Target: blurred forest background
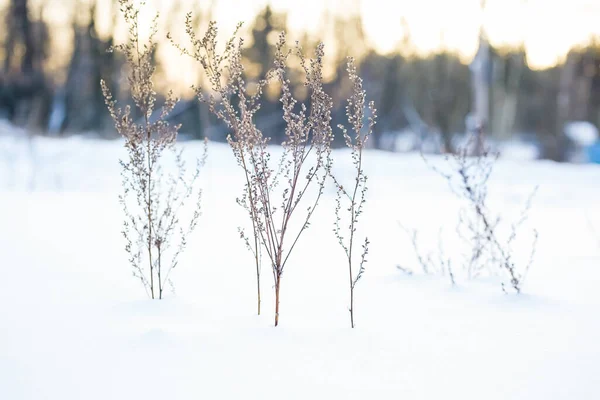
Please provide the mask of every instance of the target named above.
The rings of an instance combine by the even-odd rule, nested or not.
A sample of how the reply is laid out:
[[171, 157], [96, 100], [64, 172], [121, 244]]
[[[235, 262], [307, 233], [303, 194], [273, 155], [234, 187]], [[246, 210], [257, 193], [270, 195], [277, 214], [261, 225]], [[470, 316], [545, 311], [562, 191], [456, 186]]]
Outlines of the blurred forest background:
[[[369, 98], [376, 102], [379, 116], [372, 146], [382, 150], [407, 151], [428, 147], [427, 151], [444, 152], [452, 151], [456, 139], [482, 125], [490, 140], [500, 142], [526, 142], [538, 149], [538, 157], [560, 161], [573, 160], [582, 146], [597, 146], [597, 128], [600, 124], [600, 42], [590, 34], [589, 44], [572, 48], [562, 62], [544, 69], [531, 69], [523, 46], [495, 47], [490, 44], [483, 26], [478, 31], [479, 46], [475, 56], [468, 59], [452, 50], [443, 48], [427, 54], [418, 51], [412, 39], [410, 28], [401, 15], [396, 22], [404, 28], [396, 51], [384, 54], [375, 50], [365, 36], [361, 13], [341, 16], [329, 12], [315, 20], [318, 35], [295, 35], [307, 50], [315, 45], [317, 38], [325, 38], [328, 60], [326, 90], [333, 95], [335, 103], [333, 115], [335, 125], [345, 120], [344, 100], [349, 89], [345, 71], [346, 56], [356, 57]], [[126, 99], [127, 89], [123, 61], [118, 54], [106, 52], [114, 42], [119, 40], [119, 9], [117, 0], [91, 0], [73, 1], [74, 13], [58, 37], [47, 20], [53, 1], [33, 0], [4, 0], [0, 5], [0, 117], [34, 134], [56, 136], [91, 134], [107, 138], [115, 135], [113, 124], [105, 107], [99, 83], [102, 77], [121, 99]], [[257, 15], [246, 18], [244, 33], [247, 37], [245, 56], [251, 81], [264, 77], [271, 65], [274, 39], [279, 31], [287, 29], [287, 15], [266, 5]], [[193, 10], [198, 28], [202, 30], [213, 17], [210, 7], [201, 7], [195, 2], [173, 0], [169, 12], [162, 12], [156, 60], [158, 67], [157, 90], [166, 90], [165, 69], [178, 67], [177, 55], [164, 49], [171, 46], [164, 38], [167, 31], [178, 32], [178, 41], [185, 44], [182, 14]], [[172, 117], [184, 124], [183, 131], [188, 138], [209, 137], [220, 142], [225, 139], [226, 131], [210, 115], [205, 106], [195, 101], [186, 84], [174, 90], [184, 96]], [[267, 134], [277, 139], [283, 132], [276, 88], [267, 92], [264, 104], [257, 118], [257, 124]], [[114, 29], [99, 34], [99, 13]], [[295, 83], [295, 94], [302, 99], [306, 93], [299, 80]], [[63, 42], [63, 51], [56, 52], [50, 44]], [[584, 134], [570, 134], [571, 128]], [[202, 82], [198, 75], [191, 81]], [[180, 73], [195, 74], [185, 69]]]

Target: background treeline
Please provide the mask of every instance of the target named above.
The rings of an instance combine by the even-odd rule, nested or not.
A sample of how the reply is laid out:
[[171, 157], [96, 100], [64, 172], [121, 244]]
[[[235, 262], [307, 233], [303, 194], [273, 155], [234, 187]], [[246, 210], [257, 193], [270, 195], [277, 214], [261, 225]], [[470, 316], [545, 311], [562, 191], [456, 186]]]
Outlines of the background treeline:
[[[344, 100], [351, 88], [344, 72], [347, 55], [356, 57], [369, 99], [376, 101], [379, 117], [372, 143], [376, 148], [392, 150], [396, 133], [411, 131], [419, 146], [428, 141], [437, 146], [435, 151], [453, 151], [453, 136], [474, 129], [476, 119], [485, 121], [485, 130], [493, 139], [504, 140], [519, 138], [533, 141], [539, 145], [542, 157], [564, 161], [570, 146], [563, 131], [567, 121], [586, 121], [600, 126], [600, 42], [592, 42], [588, 47], [572, 49], [563, 64], [544, 70], [532, 70], [528, 66], [525, 52], [521, 49], [500, 49], [490, 46], [482, 32], [477, 57], [467, 65], [458, 54], [445, 50], [428, 56], [418, 55], [407, 28], [398, 53], [383, 56], [370, 47], [363, 30], [360, 15], [344, 18], [326, 14], [323, 35], [335, 38], [335, 47], [327, 47], [329, 70], [326, 79], [326, 91], [334, 96], [333, 123], [337, 124], [345, 119]], [[114, 89], [117, 98], [126, 91], [126, 82], [121, 56], [107, 51], [115, 41], [116, 32], [100, 35], [97, 26], [98, 0], [73, 3], [76, 8], [70, 28], [70, 52], [65, 55], [52, 54], [50, 45], [53, 32], [45, 16], [51, 4], [32, 7], [30, 0], [8, 0], [0, 12], [0, 117], [33, 132], [57, 136], [92, 132], [107, 137], [115, 135], [112, 122], [105, 108], [99, 82], [102, 77]], [[245, 24], [248, 38], [244, 55], [251, 81], [264, 78], [272, 62], [273, 44], [278, 32], [286, 29], [286, 15], [276, 13], [267, 7]], [[226, 130], [211, 117], [207, 109], [190, 96], [179, 104], [173, 115], [176, 120], [184, 124], [183, 132], [194, 138], [208, 137], [217, 141], [225, 139]], [[258, 126], [278, 141], [283, 132], [277, 88], [270, 86], [257, 119]], [[170, 31], [182, 31], [183, 20], [176, 13], [160, 16]], [[118, 7], [115, 0], [102, 0], [104, 6], [109, 3], [113, 26], [117, 27]], [[211, 19], [211, 13], [198, 8], [194, 14], [199, 27]], [[306, 49], [313, 47], [315, 39], [307, 35], [299, 38]], [[306, 90], [299, 81], [292, 83], [297, 96], [301, 97]], [[155, 57], [160, 70], [173, 66], [160, 57]], [[65, 57], [58, 68], [52, 59], [57, 57]], [[160, 38], [159, 47], [171, 45]]]

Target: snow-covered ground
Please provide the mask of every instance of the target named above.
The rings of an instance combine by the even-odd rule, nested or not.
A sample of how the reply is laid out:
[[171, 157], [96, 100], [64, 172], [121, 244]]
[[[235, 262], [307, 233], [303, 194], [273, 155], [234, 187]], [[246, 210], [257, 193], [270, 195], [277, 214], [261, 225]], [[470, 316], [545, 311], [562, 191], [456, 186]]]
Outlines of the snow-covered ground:
[[[534, 186], [539, 185], [527, 228], [536, 227], [540, 235], [535, 261], [521, 295], [503, 295], [497, 279], [461, 280], [453, 288], [446, 277], [423, 275], [417, 266], [409, 239], [396, 223], [422, 231], [423, 246], [437, 247], [437, 232], [442, 225], [449, 235], [449, 254], [458, 204], [445, 183], [414, 154], [393, 154], [371, 151], [366, 154], [366, 169], [370, 179], [369, 199], [362, 226], [372, 242], [367, 270], [356, 290], [356, 329], [349, 329], [347, 271], [343, 254], [333, 235], [334, 190], [329, 188], [315, 218], [283, 275], [280, 326], [273, 328], [272, 281], [267, 264], [263, 268], [263, 315], [255, 316], [255, 280], [252, 260], [236, 232], [246, 216], [234, 202], [242, 186], [231, 151], [223, 144], [211, 144], [201, 183], [205, 190], [204, 213], [173, 277], [177, 290], [164, 301], [149, 301], [139, 283], [132, 277], [120, 231], [123, 217], [116, 197], [120, 191], [118, 158], [125, 154], [119, 141], [37, 139], [31, 144], [3, 136], [0, 149], [0, 400], [226, 399], [599, 399], [600, 387], [600, 165], [560, 165], [549, 162], [499, 161], [489, 187], [494, 205], [510, 214], [521, 206]], [[351, 173], [347, 151], [336, 151], [336, 174]], [[184, 143], [188, 157], [200, 154], [200, 143]], [[530, 238], [526, 229], [519, 244], [525, 254]], [[411, 277], [396, 269], [398, 265], [415, 270]]]

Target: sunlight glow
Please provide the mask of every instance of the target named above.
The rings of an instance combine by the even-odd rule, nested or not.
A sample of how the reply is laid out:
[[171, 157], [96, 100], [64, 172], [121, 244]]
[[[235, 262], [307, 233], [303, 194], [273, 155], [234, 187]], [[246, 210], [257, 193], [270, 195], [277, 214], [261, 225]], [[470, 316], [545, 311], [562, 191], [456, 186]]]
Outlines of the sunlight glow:
[[[183, 33], [184, 14], [191, 10], [199, 10], [205, 19], [218, 20], [221, 33], [225, 36], [232, 31], [237, 21], [244, 21], [247, 27], [251, 25], [256, 14], [268, 4], [277, 12], [286, 12], [291, 36], [298, 38], [302, 31], [319, 40], [332, 35], [327, 16], [347, 17], [360, 15], [368, 44], [379, 52], [388, 53], [398, 51], [415, 54], [427, 54], [443, 48], [458, 52], [466, 63], [477, 52], [480, 27], [484, 29], [492, 45], [506, 47], [523, 46], [527, 52], [529, 65], [533, 68], [548, 68], [562, 61], [571, 47], [588, 43], [593, 37], [600, 37], [600, 0], [485, 0], [485, 9], [481, 8], [482, 0], [237, 0], [148, 0], [142, 17], [148, 22], [157, 10], [161, 13], [159, 40], [163, 38], [163, 31], [172, 30], [175, 37], [185, 40]], [[86, 19], [89, 0], [31, 0], [33, 18], [43, 15], [52, 29], [53, 57], [49, 67], [59, 70], [72, 48], [70, 30], [74, 15]], [[165, 65], [164, 78], [187, 87], [196, 81], [192, 60], [182, 60], [170, 46], [161, 46], [160, 52]], [[110, 0], [97, 2], [97, 26], [101, 35], [114, 28]], [[126, 32], [119, 18], [116, 24], [117, 38], [123, 38]], [[408, 34], [413, 48], [407, 49], [401, 45]], [[9, 0], [0, 0], [0, 10], [6, 10]]]

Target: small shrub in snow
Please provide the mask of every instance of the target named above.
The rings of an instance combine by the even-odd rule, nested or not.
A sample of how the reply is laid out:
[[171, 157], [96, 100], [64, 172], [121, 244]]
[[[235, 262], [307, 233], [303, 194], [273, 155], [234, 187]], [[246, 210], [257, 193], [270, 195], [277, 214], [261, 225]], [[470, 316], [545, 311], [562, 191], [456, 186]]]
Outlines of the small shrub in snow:
[[[404, 230], [410, 239], [412, 247], [418, 263], [425, 275], [437, 275], [448, 276], [452, 285], [456, 285], [455, 277], [452, 268], [452, 259], [446, 256], [443, 244], [443, 231], [441, 228], [438, 235], [438, 249], [424, 254], [419, 243], [419, 232], [415, 229], [409, 229], [399, 223], [400, 228]], [[412, 275], [412, 270], [397, 264], [397, 268], [408, 275]]]
[[[354, 59], [349, 59], [347, 68], [353, 87], [352, 94], [347, 103], [346, 110], [348, 121], [351, 126], [352, 136], [348, 133], [348, 129], [342, 125], [338, 126], [342, 129], [346, 146], [351, 149], [352, 161], [355, 171], [354, 184], [345, 187], [332, 173], [331, 176], [337, 189], [335, 216], [335, 226], [334, 231], [340, 245], [344, 250], [348, 263], [349, 275], [350, 305], [349, 309], [350, 315], [351, 327], [354, 328], [354, 289], [364, 272], [364, 266], [368, 252], [369, 241], [366, 236], [363, 244], [357, 274], [353, 269], [353, 254], [355, 247], [355, 235], [359, 218], [363, 211], [363, 207], [366, 201], [367, 179], [363, 169], [363, 150], [376, 122], [376, 112], [373, 101], [369, 103], [368, 107], [370, 111], [368, 129], [363, 133], [365, 103], [366, 93], [363, 88], [361, 79], [357, 74]], [[342, 228], [342, 207], [349, 213], [349, 224], [346, 228]], [[347, 234], [348, 238], [343, 235]]]
[[[474, 278], [485, 272], [501, 271], [506, 275], [511, 289], [517, 293], [521, 293], [522, 285], [534, 257], [538, 233], [534, 230], [534, 237], [528, 262], [519, 264], [515, 260], [513, 246], [517, 238], [518, 230], [526, 220], [535, 190], [529, 197], [519, 218], [512, 224], [503, 226], [503, 220], [500, 213], [492, 209], [488, 200], [488, 182], [498, 155], [487, 147], [483, 141], [482, 131], [469, 138], [465, 145], [459, 147], [455, 153], [447, 155], [442, 167], [429, 165], [447, 181], [452, 192], [465, 203], [459, 211], [459, 221], [456, 231], [466, 244], [469, 252], [464, 266], [469, 278]], [[431, 255], [424, 257], [419, 251], [416, 241], [416, 232], [412, 233], [413, 246], [426, 273], [436, 263]], [[439, 261], [437, 269], [443, 271], [447, 270], [454, 284], [454, 276], [451, 269], [451, 259], [445, 257], [440, 249]], [[503, 281], [502, 288], [506, 293], [508, 287]], [[440, 235], [440, 247], [442, 242]], [[473, 151], [476, 155], [472, 156]]]
[[[202, 156], [190, 178], [180, 152], [174, 146], [180, 126], [171, 126], [167, 119], [177, 102], [170, 92], [157, 119], [153, 121], [156, 99], [152, 78], [155, 68], [152, 62], [152, 55], [155, 49], [156, 17], [153, 23], [149, 42], [145, 44], [139, 42], [138, 8], [134, 7], [133, 0], [119, 0], [129, 31], [128, 42], [114, 47], [125, 55], [129, 69], [129, 83], [132, 100], [142, 116], [142, 123], [134, 122], [131, 107], [119, 108], [105, 82], [101, 82], [105, 100], [118, 132], [125, 138], [128, 159], [121, 161], [123, 194], [119, 197], [126, 216], [123, 233], [134, 276], [139, 278], [151, 299], [161, 299], [171, 272], [178, 265], [178, 257], [186, 245], [186, 237], [195, 229], [200, 213], [200, 199], [201, 193], [196, 184], [200, 169], [206, 159], [206, 145]], [[164, 153], [168, 149], [174, 154], [175, 173], [164, 173]], [[193, 201], [191, 217], [183, 223], [179, 214], [184, 210], [189, 200]]]
[[[276, 47], [274, 68], [267, 74], [267, 78], [253, 85], [251, 92], [246, 84], [241, 52], [244, 40], [233, 37], [226, 45], [222, 55], [216, 52], [216, 25], [211, 23], [204, 37], [200, 40], [194, 34], [189, 14], [186, 27], [193, 46], [190, 51], [177, 46], [184, 53], [198, 60], [208, 75], [210, 95], [198, 88], [197, 93], [201, 100], [207, 102], [211, 110], [231, 131], [228, 141], [243, 172], [246, 184], [243, 195], [238, 201], [247, 211], [253, 225], [254, 242], [248, 241], [256, 256], [259, 242], [271, 265], [275, 286], [275, 326], [278, 326], [281, 280], [288, 260], [301, 236], [309, 226], [311, 219], [323, 193], [323, 189], [331, 167], [330, 147], [333, 137], [331, 122], [332, 99], [323, 89], [322, 76], [324, 47], [322, 43], [317, 46], [314, 59], [307, 60], [299, 44], [293, 49], [287, 49], [285, 34], [280, 34]], [[279, 86], [285, 126], [285, 138], [282, 144], [282, 153], [277, 162], [273, 165], [269, 138], [264, 136], [255, 123], [254, 116], [260, 106], [260, 100], [264, 88], [270, 81]], [[289, 78], [288, 59], [295, 55], [304, 75], [304, 83], [309, 92], [310, 106], [300, 104], [293, 96]]]

